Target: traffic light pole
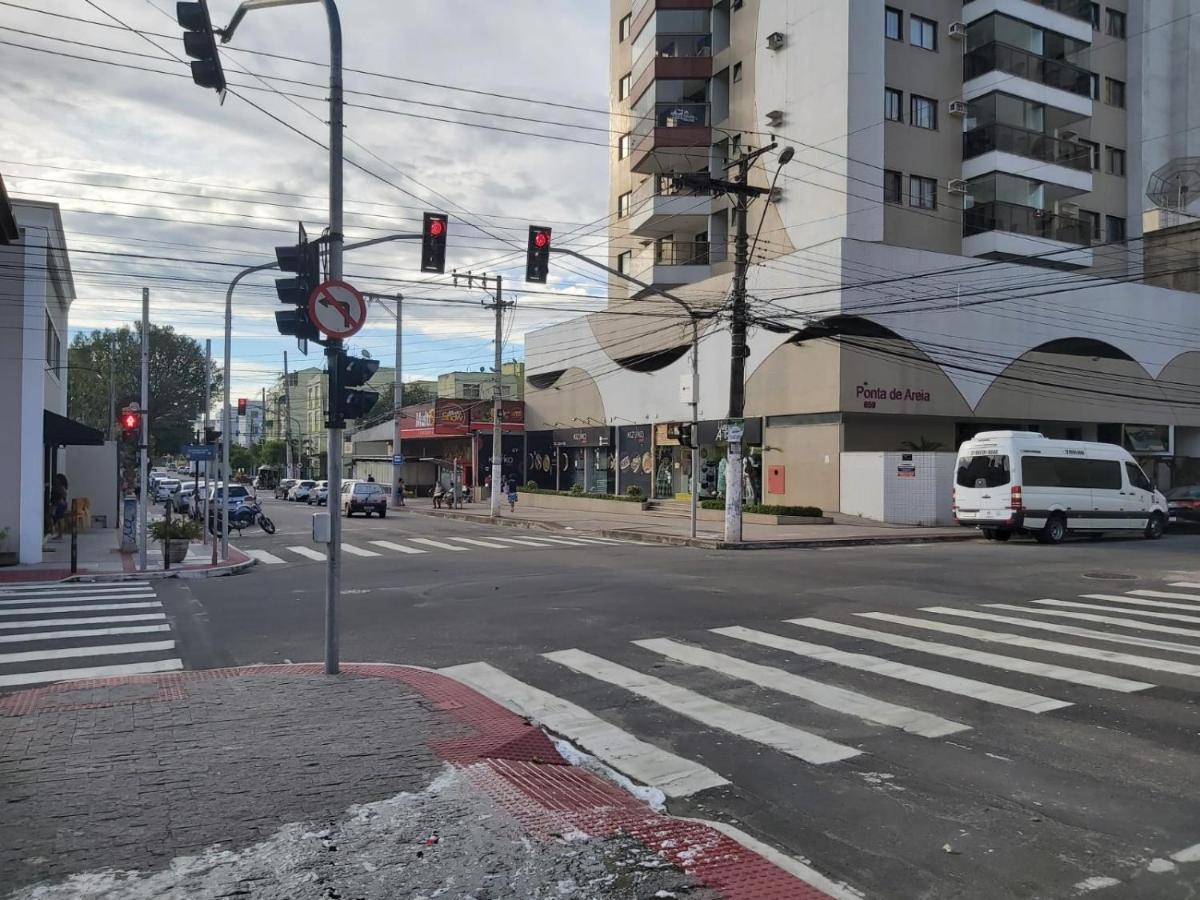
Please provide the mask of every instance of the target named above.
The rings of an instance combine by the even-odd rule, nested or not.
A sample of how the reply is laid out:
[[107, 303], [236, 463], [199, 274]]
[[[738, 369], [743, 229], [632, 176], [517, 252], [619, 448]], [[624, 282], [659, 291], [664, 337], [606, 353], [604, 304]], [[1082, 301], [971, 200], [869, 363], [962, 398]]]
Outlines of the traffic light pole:
[[[139, 571], [143, 572], [147, 571], [147, 517], [149, 501], [148, 488], [148, 464], [149, 434], [148, 417], [150, 336], [149, 331], [149, 288], [143, 288], [142, 296], [141, 365], [141, 406], [139, 412], [139, 472], [138, 537]], [[163, 552], [165, 556], [166, 549], [164, 544]]]

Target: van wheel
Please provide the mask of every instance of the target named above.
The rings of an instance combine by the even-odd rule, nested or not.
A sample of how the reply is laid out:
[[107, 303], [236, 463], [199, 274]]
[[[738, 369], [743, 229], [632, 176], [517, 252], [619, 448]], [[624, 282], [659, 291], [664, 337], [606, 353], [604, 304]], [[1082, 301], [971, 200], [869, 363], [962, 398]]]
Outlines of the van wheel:
[[1166, 524], [1165, 519], [1162, 514], [1155, 512], [1150, 518], [1144, 533], [1145, 537], [1148, 539], [1156, 540], [1162, 537], [1165, 531]]
[[995, 533], [995, 540], [1001, 542], [1008, 541], [1012, 535], [1012, 531], [998, 530]]
[[995, 529], [985, 528], [981, 529], [981, 533], [985, 540], [991, 541], [996, 539], [997, 533]]
[[1046, 544], [1060, 544], [1065, 538], [1067, 533], [1066, 520], [1060, 515], [1053, 515], [1048, 520], [1045, 526], [1039, 531], [1035, 535], [1038, 542]]

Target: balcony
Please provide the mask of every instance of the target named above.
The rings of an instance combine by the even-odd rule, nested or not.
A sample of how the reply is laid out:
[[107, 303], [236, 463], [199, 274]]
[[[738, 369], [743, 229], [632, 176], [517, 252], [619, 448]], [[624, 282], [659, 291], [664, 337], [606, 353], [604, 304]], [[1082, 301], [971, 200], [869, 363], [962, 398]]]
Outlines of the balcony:
[[1026, 1], [1090, 24], [1092, 3], [1088, 0], [1026, 0]]
[[631, 213], [628, 219], [628, 227], [631, 235], [656, 236], [671, 233], [677, 230], [696, 233], [706, 230], [708, 226], [707, 218], [715, 211], [716, 199], [711, 193], [699, 194], [689, 191], [676, 191], [671, 187], [669, 176], [650, 176], [633, 192]]
[[1091, 24], [1091, 3], [1087, 0], [968, 0], [963, 4], [962, 21], [969, 24], [990, 14], [996, 12], [1075, 39], [1090, 44], [1093, 36]]
[[678, 285], [702, 280], [712, 275], [712, 265], [725, 261], [725, 249], [723, 245], [704, 241], [657, 240], [639, 260], [648, 271], [643, 271], [642, 278], [656, 285]]
[[964, 99], [970, 100], [1003, 86], [1004, 91], [1037, 102], [1069, 111], [1079, 116], [1091, 116], [1091, 74], [1088, 70], [1064, 61], [1047, 58], [1008, 44], [991, 42], [968, 52], [964, 57]]
[[[963, 177], [969, 179], [992, 172], [1001, 172], [1028, 177], [1065, 187], [1076, 193], [1092, 191], [1091, 159], [1089, 151], [1081, 145], [1028, 129], [996, 123], [972, 129], [963, 135]], [[1029, 159], [1040, 160], [1045, 166], [1029, 167]]]
[[1055, 268], [1074, 268], [1091, 264], [1090, 231], [1088, 223], [1076, 218], [1058, 215], [1049, 211], [1002, 201], [975, 204], [963, 210], [964, 255], [997, 259], [1037, 257], [1036, 263]]
[[712, 46], [712, 34], [707, 33], [675, 33], [655, 35], [634, 62], [632, 69], [633, 78], [632, 97], [636, 100], [655, 79], [708, 79], [713, 75]]
[[694, 171], [702, 163], [707, 163], [711, 143], [710, 104], [693, 102], [662, 102], [655, 104], [653, 122], [640, 121], [634, 133], [631, 169], [642, 174]]

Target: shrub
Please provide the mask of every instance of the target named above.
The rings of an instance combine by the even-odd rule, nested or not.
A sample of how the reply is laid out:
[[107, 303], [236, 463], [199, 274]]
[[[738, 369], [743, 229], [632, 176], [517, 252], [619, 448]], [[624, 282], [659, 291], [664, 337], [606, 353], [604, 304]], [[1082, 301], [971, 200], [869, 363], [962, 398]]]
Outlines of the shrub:
[[202, 535], [202, 528], [200, 522], [184, 517], [173, 517], [170, 521], [160, 520], [150, 523], [149, 528], [150, 535], [153, 540], [160, 542], [168, 540], [198, 540]]
[[[805, 517], [822, 517], [824, 514], [822, 509], [812, 506], [796, 506], [753, 504], [744, 506], [743, 511], [747, 513], [782, 516]], [[705, 509], [724, 510], [725, 502], [720, 499], [708, 499], [701, 502], [701, 507]]]
[[626, 496], [631, 500], [640, 500], [642, 496], [642, 491], [638, 485], [630, 485], [625, 492]]
[[583, 486], [579, 484], [575, 484], [570, 488], [569, 493], [572, 496], [576, 497], [583, 496], [585, 493]]
[[538, 484], [534, 481], [530, 480], [531, 481], [527, 481], [524, 487], [526, 491], [533, 492], [537, 492], [539, 488]]

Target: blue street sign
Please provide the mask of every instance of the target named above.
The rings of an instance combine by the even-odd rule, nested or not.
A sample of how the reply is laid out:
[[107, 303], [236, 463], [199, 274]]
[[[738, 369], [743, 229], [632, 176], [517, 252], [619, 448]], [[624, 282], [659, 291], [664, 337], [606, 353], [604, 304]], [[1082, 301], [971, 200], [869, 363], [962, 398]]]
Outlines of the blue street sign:
[[211, 445], [186, 445], [184, 448], [184, 455], [190, 461], [212, 461], [216, 459], [216, 447]]
[[405, 464], [405, 457], [401, 455], [394, 455], [392, 461], [394, 466], [399, 466]]

